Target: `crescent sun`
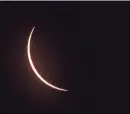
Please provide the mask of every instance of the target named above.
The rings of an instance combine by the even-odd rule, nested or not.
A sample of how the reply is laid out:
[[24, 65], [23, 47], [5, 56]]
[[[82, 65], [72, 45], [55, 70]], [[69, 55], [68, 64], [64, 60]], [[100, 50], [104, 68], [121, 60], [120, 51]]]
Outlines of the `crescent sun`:
[[30, 52], [30, 44], [33, 32], [35, 27], [32, 28], [34, 29], [32, 29], [28, 39], [27, 50], [28, 59], [31, 67], [33, 71], [40, 80], [48, 86], [54, 89], [61, 91], [68, 91], [68, 90], [57, 87], [53, 85], [48, 82], [43, 78], [42, 77], [38, 72], [33, 63]]

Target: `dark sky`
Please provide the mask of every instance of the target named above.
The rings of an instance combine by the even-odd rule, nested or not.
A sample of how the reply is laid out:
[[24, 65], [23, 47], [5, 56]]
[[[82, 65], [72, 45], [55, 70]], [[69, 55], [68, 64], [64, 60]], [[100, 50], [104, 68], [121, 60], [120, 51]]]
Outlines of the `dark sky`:
[[[103, 112], [128, 112], [128, 26], [129, 4], [125, 3], [118, 3], [84, 2], [11, 2], [0, 2], [0, 29], [1, 63], [1, 70], [2, 72], [0, 76], [1, 80], [1, 104], [2, 114], [38, 114], [42, 113], [47, 114], [51, 113], [62, 114], [66, 114], [79, 112], [81, 114], [88, 114], [88, 112], [100, 113]], [[47, 86], [39, 80], [33, 72], [29, 65], [26, 50], [27, 42], [29, 34], [33, 26], [36, 26], [32, 39], [31, 50], [32, 58], [37, 69], [44, 78], [53, 84], [62, 88], [66, 88], [70, 91], [64, 92], [57, 91]]]

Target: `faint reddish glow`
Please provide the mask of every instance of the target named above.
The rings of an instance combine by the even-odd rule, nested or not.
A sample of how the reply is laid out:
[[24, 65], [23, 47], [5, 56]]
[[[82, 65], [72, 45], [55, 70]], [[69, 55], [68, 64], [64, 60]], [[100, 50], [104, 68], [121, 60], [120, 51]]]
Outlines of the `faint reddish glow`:
[[68, 91], [68, 90], [57, 87], [49, 83], [44, 79], [43, 79], [36, 69], [31, 58], [30, 49], [30, 43], [33, 32], [35, 27], [34, 26], [29, 36], [28, 42], [27, 49], [28, 58], [30, 65], [31, 66], [33, 71], [40, 80], [47, 85], [54, 89], [61, 91]]

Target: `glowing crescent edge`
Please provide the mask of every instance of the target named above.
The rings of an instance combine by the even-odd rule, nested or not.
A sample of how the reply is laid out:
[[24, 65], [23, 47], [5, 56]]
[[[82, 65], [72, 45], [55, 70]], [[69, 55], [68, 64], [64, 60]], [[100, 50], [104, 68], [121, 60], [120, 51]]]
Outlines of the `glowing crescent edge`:
[[29, 36], [27, 48], [27, 52], [30, 65], [32, 67], [33, 71], [39, 79], [47, 85], [53, 88], [54, 89], [62, 91], [68, 91], [68, 90], [56, 87], [57, 86], [52, 85], [46, 81], [46, 80], [42, 78], [40, 74], [38, 72], [33, 64], [31, 57], [30, 50], [30, 43], [32, 35], [33, 32], [35, 27], [34, 26]]

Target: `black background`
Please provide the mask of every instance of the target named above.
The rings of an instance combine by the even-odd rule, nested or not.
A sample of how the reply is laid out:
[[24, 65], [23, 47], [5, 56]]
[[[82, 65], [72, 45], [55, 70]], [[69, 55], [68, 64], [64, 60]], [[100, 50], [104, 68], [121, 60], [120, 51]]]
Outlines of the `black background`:
[[[90, 112], [100, 113], [101, 112], [128, 112], [128, 25], [129, 7], [128, 3], [118, 2], [115, 3], [105, 2], [52, 2], [0, 2], [0, 23], [1, 69], [2, 72], [0, 76], [1, 80], [1, 108], [2, 114], [22, 114], [26, 113], [28, 114], [37, 113], [35, 114], [44, 113], [46, 114], [51, 113], [55, 113], [64, 114], [77, 112], [83, 114]], [[47, 86], [39, 80], [33, 72], [28, 62], [27, 54], [26, 50], [28, 37], [34, 25], [35, 29], [32, 38], [31, 50], [32, 58], [36, 67], [42, 76], [51, 83], [59, 87], [68, 89], [68, 92], [63, 92], [55, 90]]]

